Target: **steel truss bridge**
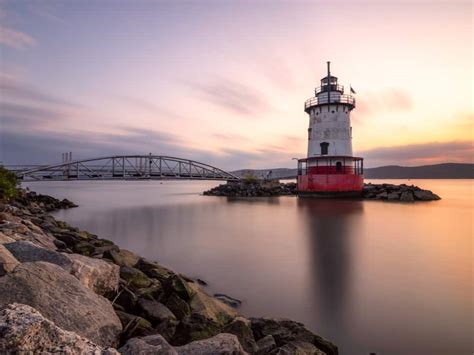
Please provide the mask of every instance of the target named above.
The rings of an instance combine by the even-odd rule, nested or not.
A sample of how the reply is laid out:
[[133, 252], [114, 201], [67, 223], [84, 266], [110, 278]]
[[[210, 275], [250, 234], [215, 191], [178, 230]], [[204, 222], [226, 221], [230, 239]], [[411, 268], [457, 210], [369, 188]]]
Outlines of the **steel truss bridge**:
[[16, 166], [11, 168], [17, 175], [20, 180], [25, 181], [60, 181], [83, 180], [138, 180], [142, 179], [149, 180], [178, 179], [209, 180], [223, 180], [227, 181], [240, 180], [237, 176], [218, 168], [206, 164], [191, 160], [174, 157], [164, 156], [156, 156], [151, 155], [140, 155], [112, 156], [90, 159], [64, 162], [60, 164], [31, 167]]

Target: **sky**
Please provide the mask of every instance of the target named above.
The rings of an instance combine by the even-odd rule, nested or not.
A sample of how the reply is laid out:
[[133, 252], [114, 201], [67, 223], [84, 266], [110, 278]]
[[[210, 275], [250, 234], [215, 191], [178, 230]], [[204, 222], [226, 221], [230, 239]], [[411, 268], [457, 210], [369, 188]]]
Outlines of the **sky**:
[[47, 164], [61, 161], [61, 153], [71, 151], [74, 159], [126, 154], [145, 154], [168, 155], [197, 160], [225, 169], [295, 167], [292, 158], [306, 157], [308, 117], [303, 108], [304, 101], [312, 96], [326, 70], [326, 61], [331, 61], [331, 71], [346, 88], [355, 88], [357, 104], [351, 115], [354, 155], [365, 157], [365, 166], [372, 167], [393, 164], [411, 166], [450, 162], [474, 162], [473, 132], [473, 9], [471, 1], [384, 1], [164, 1], [136, 0], [54, 1], [0, 0], [0, 160], [5, 164]]

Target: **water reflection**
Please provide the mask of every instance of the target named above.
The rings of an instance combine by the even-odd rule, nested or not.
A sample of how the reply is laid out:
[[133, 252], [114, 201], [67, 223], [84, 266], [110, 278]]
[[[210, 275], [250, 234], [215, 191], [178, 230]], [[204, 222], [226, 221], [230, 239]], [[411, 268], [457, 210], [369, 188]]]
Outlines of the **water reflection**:
[[303, 212], [308, 229], [308, 242], [312, 272], [311, 285], [315, 300], [319, 300], [313, 304], [319, 308], [314, 311], [319, 315], [319, 323], [324, 324], [327, 331], [335, 336], [340, 333], [346, 323], [348, 308], [350, 304], [352, 275], [354, 262], [353, 245], [358, 234], [354, 232], [357, 222], [357, 216], [363, 213], [363, 202], [356, 200], [323, 200], [300, 198], [297, 203], [299, 209]]

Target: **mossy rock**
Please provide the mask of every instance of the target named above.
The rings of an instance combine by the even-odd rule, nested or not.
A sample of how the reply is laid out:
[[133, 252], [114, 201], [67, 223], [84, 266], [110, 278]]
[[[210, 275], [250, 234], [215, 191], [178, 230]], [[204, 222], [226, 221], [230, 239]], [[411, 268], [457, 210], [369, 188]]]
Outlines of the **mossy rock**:
[[152, 280], [141, 271], [132, 267], [122, 266], [120, 269], [120, 277], [125, 280], [126, 284], [133, 288], [147, 288], [152, 284]]
[[183, 319], [184, 317], [192, 315], [191, 314], [191, 310], [189, 305], [176, 294], [174, 292], [168, 299], [166, 303], [165, 304], [179, 320]]
[[135, 266], [140, 258], [135, 254], [130, 251], [124, 249], [116, 250], [112, 249], [104, 252], [103, 257], [110, 260], [114, 263], [120, 266], [136, 267]]
[[159, 280], [153, 279], [152, 278], [152, 283], [149, 287], [137, 289], [136, 295], [140, 298], [144, 298], [149, 300], [160, 301], [163, 299], [164, 295], [164, 290], [162, 285]]
[[157, 263], [149, 261], [141, 257], [136, 264], [135, 267], [145, 273], [149, 277], [158, 279], [161, 283], [167, 283], [171, 278], [175, 276], [175, 273], [168, 269], [162, 266]]
[[122, 323], [123, 329], [121, 340], [123, 342], [133, 337], [145, 336], [154, 333], [154, 330], [151, 323], [147, 320], [141, 317], [124, 312], [120, 311], [116, 311], [116, 313]]
[[75, 252], [86, 256], [90, 256], [94, 254], [96, 248], [91, 244], [86, 242], [80, 242], [73, 246], [74, 253]]
[[177, 326], [176, 331], [173, 337], [170, 342], [172, 345], [179, 346], [183, 345], [196, 340], [200, 340], [209, 338], [221, 332], [222, 328], [215, 322], [210, 319], [199, 314], [193, 314], [190, 316], [184, 317]]
[[182, 299], [187, 302], [189, 302], [193, 296], [194, 295], [194, 291], [192, 289], [188, 284], [181, 276], [176, 275], [170, 280], [169, 285], [169, 290], [170, 294], [175, 293]]

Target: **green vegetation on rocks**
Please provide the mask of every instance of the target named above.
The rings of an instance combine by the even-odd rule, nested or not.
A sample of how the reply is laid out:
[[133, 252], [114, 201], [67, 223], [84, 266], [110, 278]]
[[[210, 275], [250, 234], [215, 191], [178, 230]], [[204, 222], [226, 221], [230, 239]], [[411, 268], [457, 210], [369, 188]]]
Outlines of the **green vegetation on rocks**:
[[9, 201], [14, 198], [18, 196], [17, 184], [18, 186], [18, 181], [14, 173], [1, 166], [0, 167], [0, 201]]

